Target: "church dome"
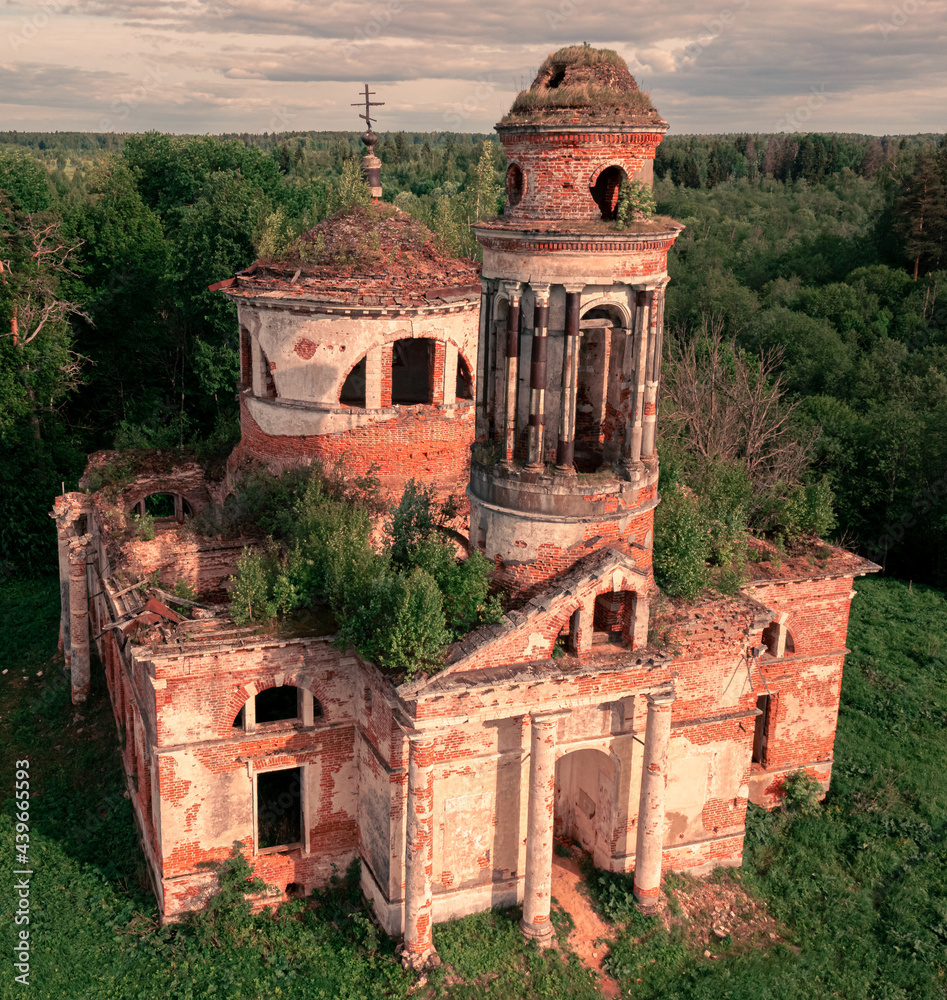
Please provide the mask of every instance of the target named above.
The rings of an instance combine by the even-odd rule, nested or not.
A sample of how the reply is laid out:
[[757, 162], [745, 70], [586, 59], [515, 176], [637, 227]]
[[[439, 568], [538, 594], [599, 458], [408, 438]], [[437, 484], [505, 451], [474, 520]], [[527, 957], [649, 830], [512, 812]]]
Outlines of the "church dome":
[[619, 123], [640, 125], [666, 124], [653, 106], [648, 93], [641, 91], [623, 59], [613, 50], [593, 48], [587, 44], [567, 46], [550, 54], [541, 66], [530, 88], [519, 93], [501, 125], [544, 123], [571, 123], [577, 121], [607, 124]]
[[384, 203], [351, 207], [314, 226], [295, 241], [281, 262], [261, 260], [236, 276], [234, 284], [226, 291], [231, 297], [295, 299], [340, 306], [395, 309], [425, 307], [443, 299], [480, 298], [479, 264], [472, 260], [456, 257], [439, 247], [435, 235], [417, 220], [393, 206]]

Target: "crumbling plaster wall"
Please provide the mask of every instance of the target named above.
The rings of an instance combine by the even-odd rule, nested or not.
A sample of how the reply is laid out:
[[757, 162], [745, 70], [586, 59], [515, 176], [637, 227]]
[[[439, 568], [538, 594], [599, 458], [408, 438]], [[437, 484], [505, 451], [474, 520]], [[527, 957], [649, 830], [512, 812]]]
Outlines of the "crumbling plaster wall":
[[[160, 878], [163, 883], [166, 918], [200, 904], [214, 883], [197, 865], [226, 857], [235, 839], [243, 842], [257, 873], [280, 890], [295, 882], [307, 891], [327, 880], [334, 867], [344, 867], [357, 852], [356, 811], [358, 781], [353, 677], [356, 661], [333, 647], [330, 640], [298, 640], [238, 648], [223, 646], [177, 655], [157, 655], [142, 647], [136, 648], [131, 673], [149, 685], [156, 713], [157, 790], [162, 803], [160, 835]], [[253, 776], [263, 771], [304, 766], [303, 814], [307, 844], [300, 848], [257, 855], [254, 840]], [[324, 712], [310, 726], [296, 720], [258, 725], [253, 732], [233, 727], [235, 715], [250, 696], [277, 684], [290, 684], [313, 692]]]
[[359, 360], [375, 348], [406, 338], [427, 338], [453, 345], [465, 359], [472, 373], [475, 369], [478, 328], [477, 308], [393, 317], [385, 316], [357, 317], [348, 316], [300, 315], [301, 311], [282, 308], [262, 308], [256, 303], [242, 303], [238, 304], [239, 322], [249, 333], [253, 350], [263, 349], [280, 399], [318, 405], [318, 410], [302, 410], [281, 416], [286, 428], [277, 428], [275, 415], [268, 421], [257, 412], [252, 413], [267, 433], [322, 435], [348, 430], [355, 426], [384, 419], [381, 414], [370, 415], [339, 405], [339, 392], [348, 374]]
[[771, 808], [779, 801], [784, 776], [803, 767], [827, 789], [830, 783], [851, 600], [855, 594], [852, 576], [816, 577], [807, 580], [779, 580], [752, 583], [743, 590], [772, 609], [774, 618], [781, 618], [793, 639], [795, 651], [777, 659], [764, 653], [760, 661], [761, 679], [757, 686], [757, 694], [770, 696], [764, 761], [753, 765], [750, 782], [752, 802]]

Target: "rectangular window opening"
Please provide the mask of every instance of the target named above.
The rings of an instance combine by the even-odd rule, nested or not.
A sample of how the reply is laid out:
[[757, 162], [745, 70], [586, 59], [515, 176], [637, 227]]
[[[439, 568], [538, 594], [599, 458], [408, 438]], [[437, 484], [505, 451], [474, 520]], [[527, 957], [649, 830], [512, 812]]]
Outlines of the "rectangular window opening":
[[258, 773], [257, 778], [257, 851], [300, 846], [302, 839], [302, 767]]
[[757, 698], [757, 707], [761, 713], [756, 716], [753, 743], [752, 762], [765, 766], [768, 721], [769, 721], [770, 695], [764, 695]]

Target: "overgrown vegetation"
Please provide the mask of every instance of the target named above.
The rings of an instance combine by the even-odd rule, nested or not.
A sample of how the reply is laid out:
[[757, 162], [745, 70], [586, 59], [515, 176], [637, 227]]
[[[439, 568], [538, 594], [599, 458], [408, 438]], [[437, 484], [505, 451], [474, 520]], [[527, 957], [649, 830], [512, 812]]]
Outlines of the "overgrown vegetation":
[[652, 218], [656, 210], [656, 204], [651, 186], [634, 179], [630, 181], [623, 179], [620, 188], [615, 220], [616, 228], [625, 230], [632, 222]]
[[532, 89], [521, 91], [514, 100], [507, 118], [556, 109], [592, 107], [603, 111], [613, 109], [632, 114], [654, 113], [650, 95], [647, 91], [618, 91], [609, 87], [588, 82], [549, 89]]
[[380, 512], [376, 482], [369, 476], [349, 485], [338, 475], [327, 476], [318, 465], [291, 470], [276, 478], [259, 471], [238, 485], [231, 504], [199, 525], [232, 533], [264, 531], [266, 540], [243, 551], [233, 578], [232, 611], [237, 623], [264, 622], [314, 604], [329, 606], [336, 620], [339, 644], [350, 644], [390, 673], [407, 679], [440, 668], [443, 647], [482, 623], [497, 621], [501, 612], [498, 598], [490, 595], [489, 562], [478, 550], [460, 561], [444, 529], [456, 514], [452, 504], [437, 505], [431, 488], [418, 487], [411, 479], [406, 485], [402, 499], [385, 522], [384, 545], [372, 545], [372, 513]]

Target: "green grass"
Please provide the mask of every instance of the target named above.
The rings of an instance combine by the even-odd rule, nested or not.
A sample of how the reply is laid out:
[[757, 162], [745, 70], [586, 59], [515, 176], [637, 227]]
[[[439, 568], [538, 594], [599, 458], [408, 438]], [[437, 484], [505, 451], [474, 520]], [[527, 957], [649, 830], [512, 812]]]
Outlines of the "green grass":
[[[114, 724], [97, 667], [90, 701], [76, 712], [56, 652], [59, 590], [55, 581], [41, 580], [0, 585], [0, 622], [5, 638], [0, 659], [0, 756], [3, 778], [11, 788], [13, 762], [29, 754], [33, 797], [31, 898], [32, 986], [13, 983], [11, 965], [0, 979], [0, 997], [85, 998], [206, 998], [436, 998], [510, 1000], [539, 997], [594, 998], [593, 978], [567, 950], [542, 953], [522, 940], [516, 910], [484, 913], [435, 927], [435, 942], [445, 964], [419, 988], [363, 912], [351, 875], [314, 899], [287, 904], [277, 915], [249, 916], [237, 910], [159, 931], [127, 798], [123, 797]], [[619, 935], [606, 966], [635, 1000], [829, 1000], [943, 1000], [947, 995], [947, 663], [947, 603], [942, 592], [882, 579], [857, 581], [831, 792], [816, 817], [750, 810], [742, 885], [767, 902], [786, 939], [763, 951], [741, 952], [724, 940], [709, 961], [683, 939], [636, 913], [627, 877], [592, 873], [590, 889]], [[0, 814], [0, 879], [12, 885], [12, 810], [8, 802]], [[9, 955], [11, 925], [7, 918], [0, 938]], [[563, 937], [569, 920], [563, 913], [555, 919]]]

